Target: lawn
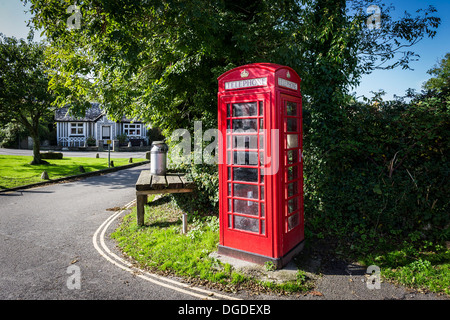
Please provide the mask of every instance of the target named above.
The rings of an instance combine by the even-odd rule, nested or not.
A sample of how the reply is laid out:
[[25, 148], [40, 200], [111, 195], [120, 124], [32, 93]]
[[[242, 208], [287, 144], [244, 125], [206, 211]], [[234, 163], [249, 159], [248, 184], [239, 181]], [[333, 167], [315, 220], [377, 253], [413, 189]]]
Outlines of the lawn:
[[[0, 155], [0, 189], [5, 189], [43, 181], [40, 176], [44, 170], [48, 173], [50, 179], [56, 179], [68, 176], [75, 175], [80, 173], [79, 167], [82, 165], [86, 172], [90, 172], [108, 168], [107, 158], [64, 157], [63, 159], [48, 159], [49, 165], [30, 165], [32, 158], [31, 156], [18, 156]], [[128, 164], [129, 158], [111, 158], [115, 167]], [[140, 162], [146, 159], [133, 159], [133, 162]]]
[[254, 292], [298, 293], [304, 293], [312, 288], [312, 284], [300, 269], [297, 275], [297, 279], [276, 283], [272, 281], [265, 281], [255, 278], [236, 270], [228, 263], [224, 263], [209, 255], [216, 250], [219, 239], [219, 219], [215, 216], [197, 217], [195, 212], [189, 215], [189, 230], [187, 234], [182, 233], [181, 217], [182, 212], [171, 199], [169, 195], [164, 196], [154, 201], [154, 195], [149, 198], [150, 203], [145, 206], [145, 226], [139, 227], [136, 223], [136, 208], [133, 208], [132, 212], [124, 217], [121, 224], [111, 236], [126, 255], [133, 259], [141, 268], [165, 275], [174, 275], [183, 277], [192, 283], [204, 285], [210, 285], [227, 292], [234, 292], [245, 287]]

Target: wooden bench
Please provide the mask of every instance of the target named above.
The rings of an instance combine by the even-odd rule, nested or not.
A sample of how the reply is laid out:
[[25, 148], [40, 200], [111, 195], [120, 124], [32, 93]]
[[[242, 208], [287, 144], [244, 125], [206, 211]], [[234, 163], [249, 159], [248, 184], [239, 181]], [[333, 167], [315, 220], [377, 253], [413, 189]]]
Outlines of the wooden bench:
[[[193, 192], [195, 187], [193, 181], [188, 179], [184, 174], [178, 173], [168, 173], [165, 175], [152, 175], [149, 170], [143, 170], [140, 175], [136, 184], [137, 221], [137, 226], [144, 226], [144, 206], [147, 202], [147, 196], [150, 194], [180, 193]], [[183, 214], [183, 232], [185, 232], [187, 227], [186, 220], [186, 214]]]

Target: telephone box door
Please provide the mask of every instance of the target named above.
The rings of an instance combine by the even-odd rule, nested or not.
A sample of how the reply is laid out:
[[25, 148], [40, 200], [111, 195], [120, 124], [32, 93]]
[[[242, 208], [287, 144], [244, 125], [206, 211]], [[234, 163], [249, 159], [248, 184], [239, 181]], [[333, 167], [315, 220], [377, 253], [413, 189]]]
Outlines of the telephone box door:
[[225, 160], [220, 173], [222, 177], [221, 181], [226, 181], [226, 187], [222, 187], [221, 199], [222, 211], [221, 221], [223, 225], [221, 237], [223, 246], [232, 247], [262, 255], [272, 256], [272, 217], [268, 213], [265, 192], [267, 192], [265, 177], [264, 159], [266, 146], [265, 123], [265, 114], [269, 99], [268, 94], [256, 94], [251, 97], [240, 98], [235, 96], [221, 98], [221, 108], [225, 108], [227, 112], [220, 112], [227, 117], [221, 119], [223, 128], [227, 128], [223, 143], [225, 144], [224, 152]]

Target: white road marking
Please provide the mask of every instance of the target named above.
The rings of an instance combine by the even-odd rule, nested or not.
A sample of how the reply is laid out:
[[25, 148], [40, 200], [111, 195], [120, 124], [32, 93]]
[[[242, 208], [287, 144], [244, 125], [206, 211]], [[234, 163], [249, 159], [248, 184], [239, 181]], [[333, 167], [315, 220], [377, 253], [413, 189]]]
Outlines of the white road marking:
[[[125, 210], [120, 210], [116, 212], [105, 221], [102, 224], [96, 231], [93, 236], [93, 245], [100, 255], [113, 264], [124, 270], [129, 272], [140, 278], [158, 285], [189, 295], [202, 299], [217, 300], [216, 298], [235, 300], [240, 300], [240, 299], [233, 297], [191, 286], [181, 282], [154, 274], [135, 268], [132, 264], [113, 253], [107, 246], [104, 240], [106, 231], [113, 221], [134, 204], [136, 200], [133, 200], [125, 206]], [[187, 290], [181, 288], [183, 288], [189, 289]], [[198, 293], [191, 291], [197, 291]]]

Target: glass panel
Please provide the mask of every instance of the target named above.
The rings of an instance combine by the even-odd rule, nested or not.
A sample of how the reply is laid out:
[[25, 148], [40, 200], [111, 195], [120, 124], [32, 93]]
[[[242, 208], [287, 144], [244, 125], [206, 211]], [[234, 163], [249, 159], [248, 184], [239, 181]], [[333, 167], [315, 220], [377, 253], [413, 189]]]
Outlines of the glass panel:
[[264, 186], [261, 186], [260, 189], [261, 200], [264, 200]]
[[265, 221], [263, 220], [261, 220], [261, 232], [259, 233], [264, 234], [265, 234]]
[[227, 129], [231, 129], [230, 124], [230, 120], [227, 120]]
[[232, 160], [231, 153], [230, 151], [227, 151], [227, 162], [225, 163], [230, 164], [231, 164], [231, 158]]
[[264, 154], [264, 152], [260, 152], [260, 164], [262, 167], [265, 163]]
[[288, 213], [291, 213], [295, 211], [299, 208], [298, 203], [298, 197], [297, 197], [295, 198], [294, 198], [288, 201]]
[[287, 123], [287, 132], [298, 132], [297, 123], [298, 122], [296, 118], [288, 118], [286, 119]]
[[262, 116], [263, 116], [264, 113], [263, 108], [263, 102], [261, 101], [259, 101], [259, 115]]
[[233, 130], [242, 130], [245, 132], [249, 131], [252, 132], [257, 132], [257, 119], [236, 119], [234, 120], [233, 121]]
[[264, 122], [262, 117], [259, 121], [259, 129], [262, 130], [264, 129]]
[[232, 209], [231, 200], [229, 197], [228, 202], [228, 212], [232, 212]]
[[261, 135], [259, 137], [259, 148], [260, 150], [264, 150], [264, 137], [265, 136]]
[[256, 102], [253, 102], [249, 103], [237, 103], [233, 104], [233, 117], [244, 117], [257, 116], [257, 104]]
[[233, 138], [233, 148], [240, 149], [257, 149], [257, 139], [258, 139], [257, 135], [234, 135]]
[[287, 163], [289, 164], [293, 164], [298, 163], [299, 159], [299, 150], [291, 150], [287, 151]]
[[262, 203], [260, 204], [261, 212], [261, 217], [265, 217], [265, 211], [264, 204]]
[[228, 184], [228, 196], [232, 196], [231, 189], [232, 189], [231, 185], [233, 184], [229, 183]]
[[232, 215], [228, 215], [228, 227], [231, 228], [232, 228]]
[[234, 151], [234, 164], [237, 165], [252, 165], [257, 166], [258, 164], [258, 154], [259, 153], [255, 152], [254, 152]]
[[287, 147], [288, 149], [293, 148], [297, 148], [298, 146], [298, 135], [296, 134], [288, 134], [287, 137]]
[[260, 171], [260, 183], [263, 183], [264, 181], [264, 168], [261, 168]]
[[258, 202], [234, 199], [234, 209], [233, 207], [234, 212], [239, 213], [256, 216], [258, 216]]
[[297, 112], [296, 103], [287, 101], [286, 104], [286, 115], [291, 116], [296, 116], [297, 114]]
[[298, 166], [291, 166], [293, 167], [288, 167], [288, 181], [294, 180], [298, 178]]
[[236, 167], [234, 168], [233, 169], [233, 173], [234, 181], [254, 182], [258, 182], [258, 169], [254, 168], [244, 168]]
[[295, 195], [298, 194], [299, 191], [298, 186], [298, 182], [295, 182], [288, 185], [288, 193], [287, 197], [290, 197]]
[[299, 223], [299, 214], [297, 213], [289, 217], [288, 218], [288, 231], [289, 231], [296, 227]]
[[246, 198], [253, 199], [258, 199], [258, 186], [256, 185], [238, 184], [234, 184], [234, 197]]
[[249, 231], [258, 233], [259, 231], [259, 220], [254, 218], [243, 217], [239, 216], [234, 216], [234, 228], [237, 229]]
[[227, 170], [228, 170], [228, 174], [227, 179], [230, 180], [231, 180], [231, 167], [228, 167]]
[[227, 117], [230, 117], [230, 113], [231, 115], [230, 110], [230, 104], [227, 104]]

